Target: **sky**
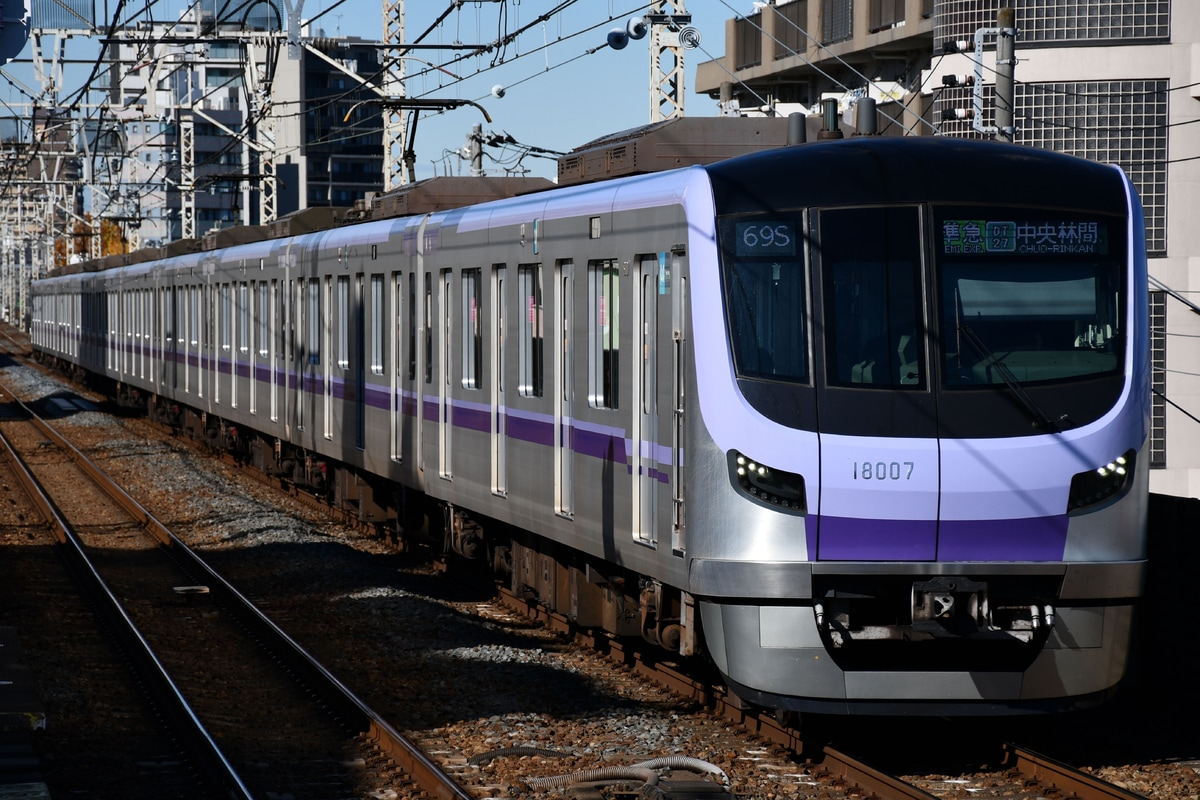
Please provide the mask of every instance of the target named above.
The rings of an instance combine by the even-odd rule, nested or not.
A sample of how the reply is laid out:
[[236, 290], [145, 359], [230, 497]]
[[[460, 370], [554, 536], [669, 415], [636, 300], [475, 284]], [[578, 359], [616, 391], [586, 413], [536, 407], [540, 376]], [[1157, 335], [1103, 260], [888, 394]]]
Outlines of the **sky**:
[[[440, 114], [422, 114], [416, 130], [417, 178], [440, 174], [469, 174], [469, 164], [452, 151], [463, 148], [472, 126], [482, 124], [484, 133], [507, 134], [522, 144], [564, 152], [606, 135], [651, 122], [651, 69], [649, 37], [630, 41], [622, 50], [608, 48], [605, 37], [612, 28], [625, 28], [629, 19], [647, 11], [648, 6], [604, 0], [581, 0], [544, 23], [537, 20], [562, 2], [558, 0], [510, 0], [506, 2], [468, 0], [424, 38], [420, 44], [441, 45], [491, 43], [503, 32], [534, 26], [506, 49], [448, 64], [463, 51], [450, 49], [415, 49], [406, 65], [409, 96], [468, 99], [481, 105], [492, 119], [489, 124], [479, 110], [468, 105]], [[700, 47], [684, 52], [684, 112], [690, 116], [713, 116], [718, 112], [716, 101], [694, 93], [696, 65], [724, 54], [724, 20], [751, 10], [751, 0], [692, 0], [692, 24], [701, 34]], [[348, 0], [313, 23], [328, 32], [382, 39], [382, 8], [370, 0]], [[412, 43], [433, 24], [449, 4], [449, 0], [407, 0], [405, 39]], [[485, 147], [484, 169], [490, 171], [516, 167], [514, 152]], [[519, 164], [546, 178], [557, 173], [553, 160], [528, 156]], [[335, 0], [307, 0], [304, 10], [311, 17], [334, 5]], [[444, 66], [462, 80], [430, 68], [415, 58]], [[503, 98], [491, 94], [494, 86], [504, 86]]]
[[[614, 0], [578, 0], [543, 22], [539, 19], [565, 3], [560, 0], [462, 0], [457, 4], [452, 0], [406, 0], [405, 41], [438, 46], [413, 49], [405, 63], [408, 96], [470, 100], [486, 110], [490, 123], [479, 109], [468, 104], [447, 112], [423, 112], [416, 129], [417, 179], [446, 174], [469, 174], [470, 164], [460, 156], [473, 126], [482, 124], [484, 135], [510, 136], [521, 144], [563, 153], [605, 135], [644, 125], [652, 120], [649, 35], [617, 51], [606, 45], [606, 36], [612, 28], [625, 28], [628, 20], [648, 11], [648, 5]], [[715, 116], [718, 112], [716, 101], [694, 92], [696, 65], [723, 55], [725, 19], [753, 12], [753, 0], [693, 0], [688, 9], [700, 37], [699, 46], [684, 52], [684, 112], [689, 116]], [[289, 0], [292, 4], [303, 2], [302, 17], [314, 20], [309, 33], [383, 40], [383, 4], [378, 0]], [[527, 156], [518, 163], [516, 149], [485, 147], [484, 170], [493, 175], [527, 168], [530, 175], [552, 178], [557, 173], [554, 160]], [[4, 67], [4, 74], [36, 89], [28, 44], [17, 61]], [[487, 44], [531, 24], [530, 29], [504, 48], [464, 59], [462, 45]], [[66, 58], [87, 61], [98, 51], [96, 40], [75, 36], [65, 42]], [[81, 64], [67, 67], [59, 99], [68, 98], [85, 82], [91, 67]], [[155, 20], [173, 19], [188, 6], [189, 0], [150, 0]], [[6, 88], [0, 81], [0, 95], [10, 103], [28, 102], [28, 97], [10, 82]], [[504, 86], [503, 98], [492, 94], [495, 86]], [[447, 9], [454, 10], [426, 34]]]

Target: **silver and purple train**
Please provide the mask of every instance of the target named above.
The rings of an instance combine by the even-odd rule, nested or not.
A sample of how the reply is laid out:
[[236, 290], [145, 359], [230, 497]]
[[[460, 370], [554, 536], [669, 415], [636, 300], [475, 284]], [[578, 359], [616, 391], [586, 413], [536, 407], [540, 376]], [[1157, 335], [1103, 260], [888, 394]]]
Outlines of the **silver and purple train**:
[[986, 715], [1086, 707], [1111, 696], [1125, 672], [1145, 572], [1149, 385], [1147, 280], [1142, 211], [1134, 189], [1120, 169], [1033, 149], [941, 138], [858, 138], [768, 150], [711, 164], [533, 193], [448, 210], [377, 220], [36, 281], [30, 310], [34, 348], [41, 356], [101, 378], [119, 396], [403, 536], [421, 536], [506, 571], [513, 588], [584, 625], [646, 638], [680, 654], [710, 656], [737, 697], [751, 704], [803, 712]]

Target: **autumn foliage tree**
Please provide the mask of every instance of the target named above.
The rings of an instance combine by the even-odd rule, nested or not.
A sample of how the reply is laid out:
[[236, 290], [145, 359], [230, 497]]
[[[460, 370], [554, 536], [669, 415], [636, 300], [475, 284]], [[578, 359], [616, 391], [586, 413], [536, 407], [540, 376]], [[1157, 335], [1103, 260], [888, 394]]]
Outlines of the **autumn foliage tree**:
[[[75, 222], [70, 235], [57, 238], [54, 244], [54, 266], [61, 267], [72, 261], [89, 260], [91, 248], [91, 238], [94, 234], [91, 214], [86, 214], [84, 219]], [[100, 240], [100, 257], [128, 252], [128, 241], [119, 224], [107, 219], [101, 219], [99, 232]]]

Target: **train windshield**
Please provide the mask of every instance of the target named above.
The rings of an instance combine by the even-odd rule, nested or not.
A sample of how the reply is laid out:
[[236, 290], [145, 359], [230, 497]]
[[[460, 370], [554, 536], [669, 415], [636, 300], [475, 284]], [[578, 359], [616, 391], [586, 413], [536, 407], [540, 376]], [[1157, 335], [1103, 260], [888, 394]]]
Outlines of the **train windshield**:
[[935, 234], [944, 384], [949, 389], [995, 384], [1034, 384], [1112, 375], [1122, 369], [1121, 257], [1123, 250], [1109, 220], [1055, 212], [1035, 217], [994, 209], [953, 209], [939, 212]]
[[[991, 387], [1047, 386], [1120, 374], [1123, 369], [1122, 261], [1125, 233], [1118, 219], [1082, 213], [987, 207], [900, 205], [813, 209], [809, 212], [747, 214], [721, 218], [719, 232], [726, 309], [735, 371], [744, 380], [813, 385], [806, 280], [814, 280], [821, 315], [815, 350], [822, 355], [822, 386], [913, 393]], [[812, 241], [805, 247], [805, 214], [811, 220]]]
[[916, 390], [925, 388], [926, 374], [923, 345], [920, 216], [917, 206], [820, 210], [818, 215], [820, 276], [822, 284], [827, 385], [857, 388]]
[[798, 215], [755, 215], [723, 219], [720, 226], [724, 284], [735, 368], [741, 377], [805, 383], [809, 381], [807, 310], [802, 222]]

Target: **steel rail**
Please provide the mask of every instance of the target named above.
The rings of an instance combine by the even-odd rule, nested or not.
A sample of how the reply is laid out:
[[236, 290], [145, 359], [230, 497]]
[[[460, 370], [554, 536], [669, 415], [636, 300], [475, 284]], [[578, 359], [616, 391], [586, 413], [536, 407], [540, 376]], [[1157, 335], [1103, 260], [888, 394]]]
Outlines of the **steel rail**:
[[416, 746], [374, 711], [241, 593], [216, 572], [134, 498], [110, 480], [100, 468], [0, 384], [0, 389], [30, 414], [31, 419], [48, 439], [65, 451], [85, 473], [95, 478], [98, 484], [164, 545], [180, 558], [185, 569], [200, 576], [212, 594], [220, 595], [233, 606], [245, 624], [253, 630], [295, 669], [300, 678], [349, 720], [357, 720], [358, 728], [369, 736], [427, 793], [440, 800], [471, 800], [471, 795]]
[[1082, 800], [1145, 800], [1145, 796], [1134, 793], [1090, 775], [1059, 761], [1010, 743], [1004, 746], [1005, 757], [1004, 762], [1005, 766], [1031, 778], [1047, 789], [1056, 789], [1065, 796]]
[[872, 767], [857, 759], [827, 745], [822, 751], [821, 768], [864, 791], [867, 795], [885, 800], [938, 800], [935, 796], [930, 794], [919, 788]]
[[[224, 787], [230, 800], [253, 800], [250, 791], [196, 714], [157, 656], [92, 563], [81, 540], [69, 522], [65, 519], [4, 433], [0, 430], [0, 449], [26, 493], [47, 521], [51, 523], [68, 567], [92, 599], [142, 676], [162, 711], [170, 719], [174, 730], [188, 745], [188, 753], [204, 765], [216, 783]], [[11, 395], [4, 386], [0, 386], [0, 392]], [[24, 409], [24, 404], [13, 400]]]

